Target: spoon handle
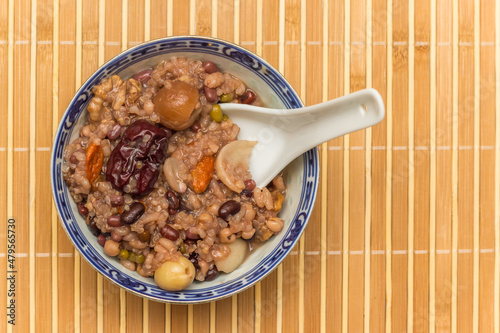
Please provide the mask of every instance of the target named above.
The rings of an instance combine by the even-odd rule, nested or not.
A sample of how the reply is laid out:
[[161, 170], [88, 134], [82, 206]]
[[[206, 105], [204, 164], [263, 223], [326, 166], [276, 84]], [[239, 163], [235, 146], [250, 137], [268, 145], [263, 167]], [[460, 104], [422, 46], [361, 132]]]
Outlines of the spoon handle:
[[[302, 124], [296, 124], [300, 127], [293, 129], [296, 131], [292, 138], [296, 148], [305, 151], [324, 142], [358, 130], [372, 126], [378, 123], [384, 118], [385, 110], [382, 98], [376, 90], [372, 89], [366, 89], [326, 102], [304, 108], [301, 112]], [[292, 112], [290, 116], [295, 116]]]
[[271, 109], [239, 104], [232, 104], [222, 105], [224, 110], [237, 124], [241, 124], [239, 139], [259, 142], [254, 148], [249, 163], [250, 170], [258, 186], [265, 185], [281, 170], [295, 158], [310, 149], [324, 142], [349, 133], [372, 126], [378, 123], [384, 118], [385, 108], [380, 94], [375, 89], [366, 89], [327, 102], [299, 109]]

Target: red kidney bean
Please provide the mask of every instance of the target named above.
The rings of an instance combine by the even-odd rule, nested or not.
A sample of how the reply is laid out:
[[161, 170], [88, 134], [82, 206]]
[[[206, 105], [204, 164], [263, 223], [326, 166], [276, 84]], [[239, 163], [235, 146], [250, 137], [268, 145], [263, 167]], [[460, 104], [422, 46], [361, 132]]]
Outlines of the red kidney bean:
[[201, 130], [201, 126], [199, 122], [197, 121], [196, 120], [190, 128], [193, 132], [199, 132], [197, 131]]
[[131, 195], [138, 196], [143, 196], [151, 192], [155, 183], [158, 178], [161, 167], [166, 157], [167, 136], [166, 132], [148, 121], [142, 119], [134, 122], [124, 131], [121, 141], [113, 150], [107, 163], [106, 172], [106, 178], [116, 190], [124, 191], [124, 187]]
[[86, 217], [88, 214], [88, 210], [85, 206], [84, 203], [81, 202], [77, 204], [78, 211], [81, 216]]
[[169, 208], [172, 208], [177, 209], [179, 206], [179, 200], [176, 195], [172, 190], [167, 190], [166, 195], [167, 200], [169, 204]]
[[97, 226], [95, 221], [95, 217], [92, 217], [89, 221], [89, 228], [92, 234], [97, 237], [98, 236], [102, 233], [101, 232], [99, 228]]
[[195, 252], [194, 252], [190, 254], [189, 259], [195, 268], [198, 269], [200, 268], [199, 263], [198, 265], [199, 255]]
[[112, 232], [111, 235], [111, 239], [116, 242], [120, 242], [121, 241], [123, 237], [120, 235]]
[[187, 231], [186, 229], [185, 235], [186, 233], [186, 238], [189, 239], [193, 240], [197, 240], [201, 238], [199, 235], [192, 232], [188, 229]]
[[179, 232], [175, 229], [172, 227], [168, 225], [166, 225], [159, 230], [159, 231], [162, 236], [162, 237], [175, 241], [179, 238]]
[[207, 73], [210, 74], [214, 73], [219, 71], [219, 69], [217, 65], [211, 61], [207, 61], [202, 64], [202, 65]]
[[189, 210], [184, 201], [180, 199], [179, 202], [179, 206], [178, 210], [182, 211], [186, 211], [187, 212]]
[[214, 103], [216, 102], [218, 97], [216, 89], [205, 86], [204, 88], [205, 96], [208, 102], [210, 103]]
[[100, 234], [97, 238], [98, 243], [103, 247], [104, 247], [106, 241], [106, 237], [102, 234]]
[[197, 243], [197, 240], [190, 239], [186, 239], [185, 238], [184, 243], [189, 246], [193, 245]]
[[214, 264], [213, 268], [208, 270], [205, 276], [205, 281], [211, 281], [215, 279], [215, 278], [219, 276], [219, 272], [216, 266]]
[[109, 131], [107, 135], [110, 140], [114, 140], [118, 138], [120, 136], [121, 132], [121, 128], [122, 128], [120, 124], [119, 123], [115, 123], [111, 129]]
[[70, 163], [75, 164], [75, 166], [78, 162], [78, 161], [75, 155], [73, 155], [75, 154], [71, 155], [70, 159]]
[[134, 202], [134, 203], [130, 205], [130, 209], [128, 211], [124, 211], [121, 215], [120, 218], [121, 223], [130, 225], [131, 224], [135, 223], [144, 213], [146, 208], [145, 207], [141, 202]]
[[225, 221], [231, 215], [233, 215], [239, 212], [241, 208], [240, 204], [234, 200], [230, 200], [225, 202], [225, 203], [221, 205], [218, 211], [219, 217], [223, 218]]
[[139, 81], [144, 84], [147, 84], [151, 76], [152, 70], [150, 69], [145, 69], [135, 74], [132, 78]]
[[178, 211], [178, 210], [173, 208], [169, 208], [168, 211], [169, 215], [171, 216], [175, 215]]
[[124, 197], [121, 195], [112, 195], [108, 198], [110, 198], [110, 202], [113, 207], [121, 206], [124, 202]]
[[255, 189], [256, 185], [255, 181], [252, 179], [248, 179], [244, 181], [245, 188], [249, 191], [253, 191]]
[[256, 97], [256, 94], [252, 91], [250, 90], [248, 90], [239, 98], [241, 103], [246, 104], [251, 104], [255, 101]]
[[121, 221], [120, 215], [116, 214], [114, 215], [112, 215], [107, 218], [107, 222], [109, 226], [114, 227], [119, 227], [123, 225]]

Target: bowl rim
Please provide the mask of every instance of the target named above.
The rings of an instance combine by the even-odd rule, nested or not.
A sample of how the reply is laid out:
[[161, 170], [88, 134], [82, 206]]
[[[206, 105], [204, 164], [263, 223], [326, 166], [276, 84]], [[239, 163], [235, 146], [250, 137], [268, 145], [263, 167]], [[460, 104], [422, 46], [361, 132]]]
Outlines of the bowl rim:
[[[229, 41], [218, 38], [194, 35], [179, 35], [148, 40], [125, 50], [114, 56], [96, 69], [80, 86], [73, 96], [61, 117], [53, 139], [50, 166], [50, 177], [52, 197], [59, 218], [59, 222], [74, 247], [78, 252], [89, 264], [95, 271], [118, 287], [143, 298], [170, 304], [194, 304], [205, 303], [220, 300], [242, 292], [261, 281], [277, 268], [288, 255], [295, 246], [301, 237], [308, 223], [315, 205], [319, 183], [319, 159], [318, 150], [316, 147], [302, 154], [301, 157], [312, 151], [316, 162], [314, 181], [313, 187], [310, 193], [310, 199], [311, 203], [304, 219], [300, 230], [291, 244], [280, 257], [280, 258], [270, 265], [266, 272], [254, 281], [249, 282], [224, 294], [216, 295], [210, 299], [198, 300], [189, 298], [169, 299], [165, 299], [157, 295], [156, 296], [142, 293], [131, 288], [108, 276], [102, 272], [102, 268], [84, 254], [76, 243], [74, 237], [70, 234], [66, 225], [67, 221], [63, 218], [56, 193], [54, 165], [56, 159], [57, 143], [64, 126], [65, 121], [78, 98], [84, 92], [84, 88], [111, 63], [120, 58], [125, 57], [150, 44], [155, 44], [161, 42], [169, 42], [179, 40], [196, 40], [210, 43], [211, 42], [225, 44], [250, 55], [256, 59], [264, 65], [268, 71], [272, 72], [286, 83], [287, 87], [297, 98], [299, 102], [299, 106], [304, 106], [299, 94], [294, 89], [286, 77], [260, 56], [242, 46]], [[261, 262], [266, 260], [272, 252], [262, 258]], [[230, 281], [240, 279], [238, 277]], [[104, 259], [109, 261], [109, 257]]]

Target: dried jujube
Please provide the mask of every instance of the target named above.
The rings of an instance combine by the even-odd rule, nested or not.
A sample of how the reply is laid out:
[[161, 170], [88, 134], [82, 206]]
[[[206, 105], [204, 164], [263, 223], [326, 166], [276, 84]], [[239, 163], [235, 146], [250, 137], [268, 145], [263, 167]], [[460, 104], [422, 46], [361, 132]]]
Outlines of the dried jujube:
[[152, 189], [158, 177], [160, 168], [166, 157], [167, 134], [164, 130], [145, 120], [137, 120], [128, 127], [123, 134], [120, 142], [113, 150], [108, 161], [106, 171], [106, 178], [113, 186], [116, 189], [135, 196], [142, 196], [148, 194]]

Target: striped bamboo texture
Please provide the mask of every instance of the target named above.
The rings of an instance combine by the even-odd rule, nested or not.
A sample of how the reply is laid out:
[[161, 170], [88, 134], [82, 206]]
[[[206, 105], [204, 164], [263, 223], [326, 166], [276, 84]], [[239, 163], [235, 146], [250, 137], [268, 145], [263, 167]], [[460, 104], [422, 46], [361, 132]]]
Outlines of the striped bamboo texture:
[[[0, 0], [0, 217], [0, 309], [8, 303], [6, 276], [7, 218], [16, 218], [16, 326], [12, 326], [0, 319], [0, 332], [402, 332], [500, 332], [500, 112], [500, 87], [500, 0], [164, 0]], [[150, 39], [187, 34], [214, 36], [237, 43], [259, 54], [282, 72], [308, 106], [367, 87], [376, 88], [384, 97], [387, 115], [381, 125], [321, 144], [321, 182], [314, 212], [301, 242], [281, 266], [260, 283], [237, 296], [209, 304], [189, 306], [167, 305], [141, 299], [125, 292], [98, 275], [75, 251], [58, 221], [50, 194], [49, 163], [52, 141], [60, 117], [79, 85], [100, 65], [124, 49]]]

